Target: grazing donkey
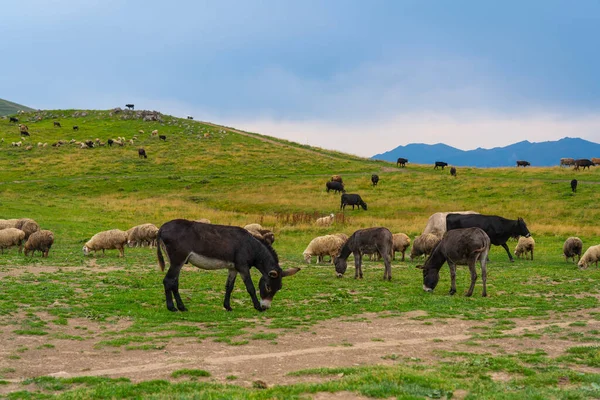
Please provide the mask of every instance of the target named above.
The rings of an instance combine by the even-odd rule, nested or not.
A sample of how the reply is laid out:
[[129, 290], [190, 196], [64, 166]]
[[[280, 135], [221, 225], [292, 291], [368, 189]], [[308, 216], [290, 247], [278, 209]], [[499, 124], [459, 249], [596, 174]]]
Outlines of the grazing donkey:
[[[230, 300], [237, 274], [241, 276], [255, 308], [260, 312], [268, 309], [275, 294], [282, 288], [282, 277], [293, 275], [301, 269], [293, 268], [284, 271], [280, 268], [277, 255], [272, 247], [265, 242], [261, 242], [241, 227], [200, 223], [183, 219], [176, 219], [163, 224], [157, 233], [157, 255], [160, 267], [164, 271], [165, 263], [161, 250], [163, 246], [169, 259], [170, 266], [163, 281], [165, 291], [167, 308], [171, 311], [187, 311], [179, 295], [179, 275], [184, 264], [189, 263], [199, 268], [208, 270], [229, 269], [223, 306], [227, 311], [231, 311]], [[259, 283], [261, 301], [257, 297], [255, 287], [251, 278], [250, 269], [254, 265], [262, 274]], [[173, 303], [174, 296], [177, 308]]]
[[353, 233], [340, 250], [338, 256], [334, 258], [335, 269], [338, 277], [342, 277], [347, 268], [347, 259], [352, 252], [355, 263], [355, 279], [359, 278], [363, 279], [362, 264], [362, 254], [379, 254], [383, 257], [385, 267], [384, 276], [384, 280], [391, 280], [392, 276], [391, 271], [391, 259], [393, 252], [393, 238], [392, 234], [387, 228], [381, 227], [361, 229]]
[[475, 227], [447, 231], [440, 242], [435, 248], [423, 266], [416, 266], [423, 270], [423, 289], [427, 292], [432, 292], [438, 284], [439, 278], [439, 271], [446, 261], [450, 267], [451, 287], [449, 294], [452, 295], [456, 293], [456, 265], [468, 265], [471, 276], [471, 284], [466, 296], [472, 295], [477, 277], [476, 268], [476, 263], [478, 259], [481, 266], [483, 287], [482, 296], [487, 297], [486, 286], [487, 273], [486, 268], [487, 256], [490, 249], [491, 242], [489, 237], [483, 229]]

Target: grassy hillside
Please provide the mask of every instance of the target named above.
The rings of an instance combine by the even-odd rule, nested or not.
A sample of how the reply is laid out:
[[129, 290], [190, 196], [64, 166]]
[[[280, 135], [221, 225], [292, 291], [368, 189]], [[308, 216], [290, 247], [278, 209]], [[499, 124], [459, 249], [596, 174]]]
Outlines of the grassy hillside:
[[6, 100], [0, 99], [0, 117], [15, 114], [19, 111], [33, 111], [33, 109], [16, 103], [11, 102]]
[[[580, 236], [586, 247], [600, 243], [600, 170], [574, 172], [565, 168], [458, 168], [458, 178], [427, 165], [413, 165], [400, 169], [391, 163], [370, 160], [219, 126], [162, 115], [160, 121], [143, 121], [135, 111], [54, 110], [27, 113], [19, 118], [29, 127], [30, 135], [19, 148], [10, 144], [21, 139], [16, 125], [0, 120], [0, 218], [30, 217], [57, 234], [49, 259], [25, 257], [12, 249], [0, 256], [0, 273], [4, 296], [0, 296], [0, 321], [19, 335], [46, 335], [54, 326], [67, 325], [80, 317], [109, 324], [124, 318], [132, 323], [128, 330], [108, 332], [97, 346], [113, 346], [122, 350], [136, 342], [147, 342], [146, 351], [159, 351], [171, 338], [194, 337], [241, 345], [253, 340], [249, 332], [260, 328], [277, 335], [292, 330], [305, 330], [319, 321], [368, 313], [399, 315], [407, 311], [425, 310], [429, 324], [448, 317], [482, 321], [493, 326], [488, 333], [473, 333], [473, 345], [485, 348], [487, 339], [500, 337], [514, 318], [548, 318], [557, 314], [592, 313], [580, 318], [597, 318], [599, 269], [581, 271], [561, 258], [563, 241], [569, 236]], [[169, 313], [164, 306], [163, 273], [157, 272], [156, 251], [145, 248], [126, 249], [126, 258], [118, 259], [114, 251], [95, 257], [83, 257], [81, 247], [95, 232], [150, 222], [159, 225], [173, 218], [210, 219], [213, 223], [241, 225], [257, 221], [274, 230], [282, 267], [302, 266], [302, 252], [313, 237], [334, 232], [351, 233], [360, 227], [383, 226], [413, 237], [421, 232], [432, 212], [470, 209], [511, 218], [523, 217], [536, 241], [535, 261], [518, 260], [510, 265], [502, 248], [492, 247], [488, 284], [489, 299], [479, 297], [481, 287], [479, 281], [473, 298], [446, 295], [449, 284], [447, 266], [442, 271], [439, 287], [433, 295], [424, 295], [415, 261], [394, 261], [393, 282], [381, 283], [381, 263], [366, 262], [365, 280], [337, 279], [330, 265], [304, 267], [295, 277], [287, 278], [270, 311], [260, 314], [252, 309], [248, 296], [239, 280], [233, 294], [235, 313], [222, 312], [222, 292], [227, 272], [184, 271], [180, 281], [189, 313]], [[555, 398], [555, 392], [545, 390], [560, 368], [567, 368], [576, 398], [599, 394], [600, 375], [573, 372], [558, 361], [541, 361], [546, 369], [527, 375], [531, 381], [497, 384], [485, 379], [485, 374], [498, 370], [517, 375], [515, 364], [533, 361], [473, 360], [468, 374], [464, 373], [466, 355], [457, 355], [455, 359], [431, 368], [425, 376], [421, 365], [409, 365], [383, 373], [394, 382], [397, 374], [423, 377], [431, 397], [461, 387], [477, 398], [490, 398], [509, 389], [518, 397]], [[333, 173], [342, 175], [349, 193], [359, 193], [368, 204], [368, 210], [339, 210], [340, 195], [325, 192], [325, 183]], [[373, 380], [369, 370], [341, 371], [351, 377], [342, 384], [323, 385], [320, 390], [332, 391], [351, 390]], [[82, 149], [73, 144], [53, 148], [52, 143], [116, 138], [120, 136], [135, 142], [131, 145]], [[24, 354], [10, 354], [0, 379], [24, 376], [18, 359]], [[140, 393], [101, 392], [102, 382], [94, 381], [100, 391], [92, 397], [89, 392], [74, 393], [73, 398], [134, 397]], [[269, 398], [319, 391], [316, 386], [303, 386], [255, 396]], [[52, 268], [52, 272], [18, 276], [10, 274], [25, 265]], [[334, 212], [337, 220], [332, 227], [315, 227], [313, 219]], [[457, 275], [459, 294], [467, 287], [468, 273], [462, 266]], [[580, 181], [577, 193], [571, 193], [569, 182], [575, 177]], [[380, 176], [379, 186], [372, 188], [370, 178], [374, 172]], [[393, 388], [377, 397], [401, 396]], [[149, 157], [141, 160], [136, 151], [143, 146]], [[48, 347], [57, 338], [47, 335]], [[150, 134], [155, 129], [166, 141]], [[244, 390], [233, 397], [248, 397]], [[53, 121], [60, 121], [62, 128], [54, 127]], [[165, 397], [173, 389], [162, 388]]]

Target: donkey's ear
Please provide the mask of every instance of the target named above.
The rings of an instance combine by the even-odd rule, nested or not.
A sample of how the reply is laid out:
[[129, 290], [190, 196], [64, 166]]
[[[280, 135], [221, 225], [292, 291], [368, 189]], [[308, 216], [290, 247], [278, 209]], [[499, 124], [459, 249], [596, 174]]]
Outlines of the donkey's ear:
[[298, 268], [289, 268], [291, 269], [284, 270], [282, 273], [282, 277], [291, 276], [295, 274], [302, 269]]
[[418, 265], [414, 268], [421, 269], [423, 269], [423, 266], [422, 265]]

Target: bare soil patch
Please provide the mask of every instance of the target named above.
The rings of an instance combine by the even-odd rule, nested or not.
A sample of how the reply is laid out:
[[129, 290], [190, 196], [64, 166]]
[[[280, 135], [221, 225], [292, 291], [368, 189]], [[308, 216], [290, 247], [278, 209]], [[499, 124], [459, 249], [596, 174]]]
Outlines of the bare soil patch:
[[[507, 354], [542, 349], [553, 357], [562, 354], [565, 349], [580, 343], [546, 337], [542, 340], [522, 337], [484, 340], [482, 346], [472, 346], [472, 335], [488, 327], [491, 323], [459, 320], [421, 320], [427, 313], [417, 310], [400, 316], [369, 314], [348, 320], [331, 320], [320, 323], [308, 331], [281, 333], [275, 341], [254, 340], [246, 345], [233, 346], [208, 339], [201, 341], [194, 338], [174, 338], [161, 350], [127, 350], [121, 347], [97, 347], [98, 342], [106, 339], [106, 332], [117, 332], [130, 326], [130, 321], [121, 320], [108, 324], [85, 319], [70, 320], [67, 326], [51, 325], [50, 334], [45, 336], [19, 335], [14, 333], [15, 325], [9, 324], [0, 325], [0, 370], [9, 371], [3, 375], [11, 384], [0, 386], [0, 394], [24, 389], [20, 383], [23, 379], [46, 375], [58, 377], [93, 376], [126, 377], [135, 382], [153, 379], [172, 379], [169, 374], [180, 369], [203, 369], [211, 373], [210, 381], [234, 383], [250, 387], [255, 380], [262, 380], [268, 385], [323, 381], [327, 379], [338, 379], [338, 376], [289, 376], [288, 373], [309, 368], [344, 367], [367, 365], [392, 365], [399, 362], [415, 361], [432, 364], [440, 361], [439, 350]], [[585, 327], [568, 327], [573, 322], [582, 320], [580, 315], [553, 321], [517, 320], [517, 326], [505, 333], [515, 335], [531, 332], [540, 333], [549, 326], [567, 327], [584, 331], [600, 328], [600, 321], [589, 319]], [[340, 395], [320, 394], [315, 399], [335, 399]], [[81, 339], [59, 339], [65, 335], [76, 336]], [[494, 379], [502, 380], [507, 378], [499, 374]], [[43, 319], [50, 319], [49, 315], [37, 315]], [[227, 380], [228, 376], [236, 376], [235, 381]]]

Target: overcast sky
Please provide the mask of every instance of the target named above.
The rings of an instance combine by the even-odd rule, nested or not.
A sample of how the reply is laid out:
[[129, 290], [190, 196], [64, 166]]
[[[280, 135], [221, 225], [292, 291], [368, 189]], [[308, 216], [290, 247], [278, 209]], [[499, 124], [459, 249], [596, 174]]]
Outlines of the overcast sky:
[[502, 146], [523, 140], [538, 142], [570, 136], [600, 142], [600, 2], [593, 0], [562, 1], [400, 0], [296, 0], [179, 1], [131, 0], [9, 0], [2, 5], [0, 75], [0, 98], [41, 109], [108, 109], [134, 102], [137, 109], [150, 109], [177, 116], [191, 115], [202, 120], [368, 157], [410, 143], [444, 143], [464, 150]]

